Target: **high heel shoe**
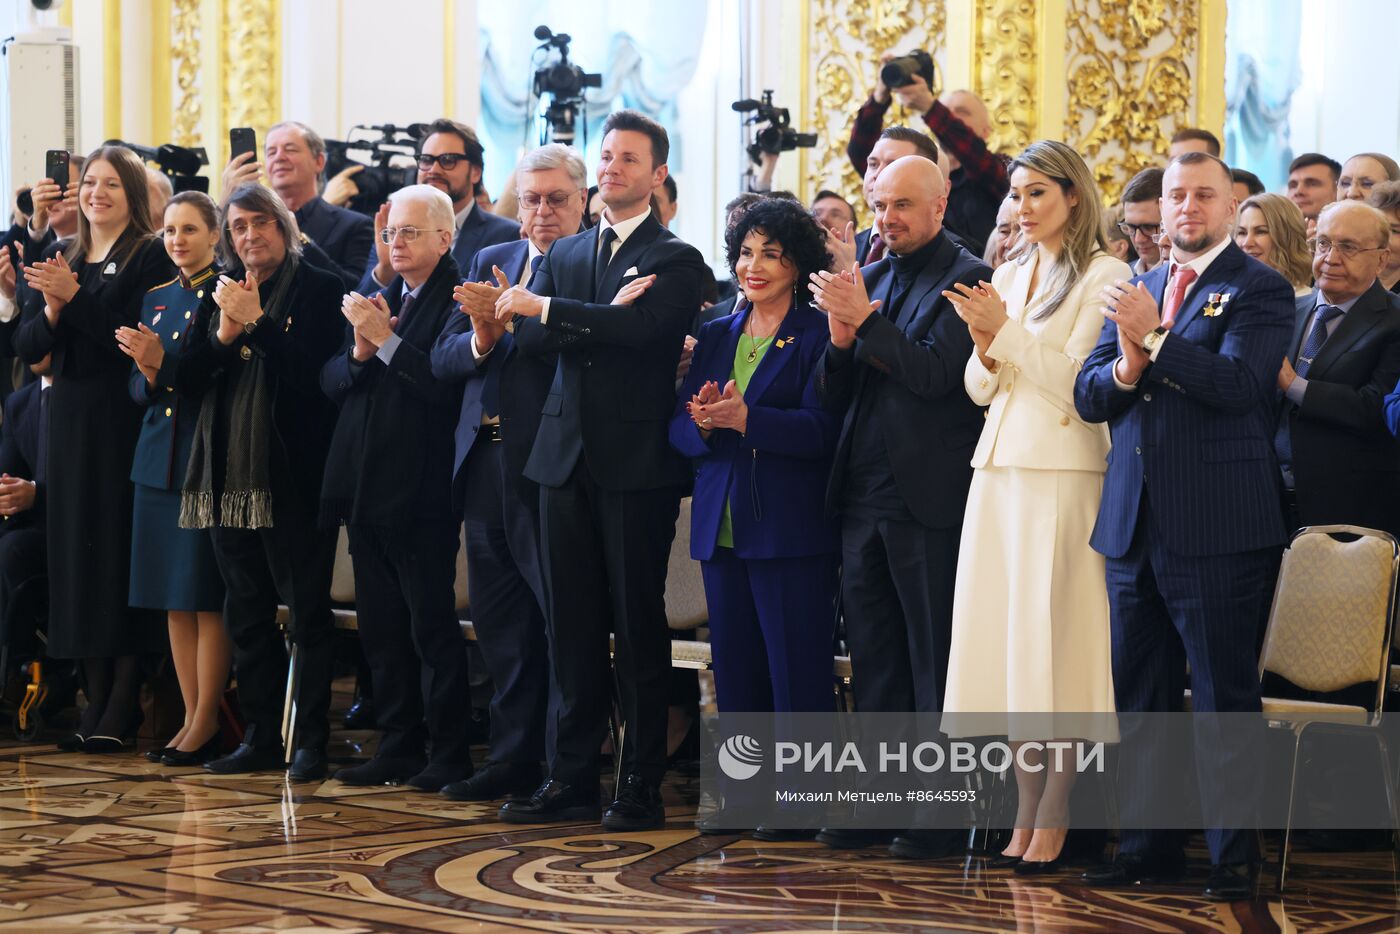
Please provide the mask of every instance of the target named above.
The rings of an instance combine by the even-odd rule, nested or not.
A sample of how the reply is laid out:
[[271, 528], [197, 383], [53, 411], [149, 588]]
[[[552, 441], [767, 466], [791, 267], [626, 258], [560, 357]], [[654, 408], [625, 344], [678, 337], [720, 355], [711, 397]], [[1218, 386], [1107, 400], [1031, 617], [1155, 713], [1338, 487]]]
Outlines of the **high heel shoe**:
[[177, 747], [172, 745], [157, 748], [147, 751], [144, 755], [147, 761], [154, 763], [160, 763], [164, 756], [172, 752], [176, 751]]
[[992, 869], [1013, 869], [1020, 865], [1023, 861], [1021, 856], [1013, 856], [1005, 854], [997, 854], [997, 855], [986, 859], [986, 867]]
[[161, 763], [168, 766], [181, 767], [193, 767], [201, 765], [213, 758], [217, 751], [219, 737], [217, 733], [195, 751], [183, 751], [173, 747], [161, 758]]
[[1059, 871], [1061, 867], [1060, 855], [1048, 861], [1033, 861], [1022, 858], [1012, 871], [1018, 876], [1029, 876], [1051, 874]]
[[120, 736], [98, 735], [88, 737], [82, 747], [84, 753], [97, 754], [107, 754], [119, 752], [135, 745], [136, 735], [144, 719], [144, 712], [138, 707], [131, 717], [127, 726]]
[[78, 752], [84, 752], [87, 739], [80, 734], [76, 733], [59, 741], [55, 745], [59, 751], [67, 753]]

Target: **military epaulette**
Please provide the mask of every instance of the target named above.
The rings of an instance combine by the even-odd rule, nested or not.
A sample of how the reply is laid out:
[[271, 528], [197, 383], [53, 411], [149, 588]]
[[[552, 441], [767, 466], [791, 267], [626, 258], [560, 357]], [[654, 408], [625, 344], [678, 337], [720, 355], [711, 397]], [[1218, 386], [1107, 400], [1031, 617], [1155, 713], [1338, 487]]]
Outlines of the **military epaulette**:
[[190, 288], [197, 287], [215, 276], [217, 272], [216, 268], [212, 266], [193, 278], [190, 282]]
[[162, 289], [179, 282], [179, 276], [171, 280], [155, 286], [148, 290], [148, 294], [155, 291]]

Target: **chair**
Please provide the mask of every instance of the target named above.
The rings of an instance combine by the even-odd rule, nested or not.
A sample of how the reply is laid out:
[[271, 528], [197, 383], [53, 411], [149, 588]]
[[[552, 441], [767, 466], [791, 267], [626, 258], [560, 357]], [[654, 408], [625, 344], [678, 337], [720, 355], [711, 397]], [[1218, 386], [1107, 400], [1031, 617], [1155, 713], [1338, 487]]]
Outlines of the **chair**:
[[1388, 752], [1380, 726], [1390, 670], [1389, 655], [1395, 614], [1397, 579], [1400, 575], [1400, 548], [1393, 537], [1385, 532], [1348, 525], [1305, 527], [1294, 536], [1283, 557], [1259, 665], [1260, 675], [1275, 674], [1306, 692], [1329, 693], [1374, 682], [1376, 690], [1364, 706], [1264, 696], [1261, 708], [1270, 727], [1290, 730], [1295, 736], [1287, 815], [1279, 858], [1278, 892], [1284, 891], [1302, 738], [1308, 729], [1321, 728], [1368, 735], [1377, 742], [1393, 832], [1400, 832], [1395, 788]]

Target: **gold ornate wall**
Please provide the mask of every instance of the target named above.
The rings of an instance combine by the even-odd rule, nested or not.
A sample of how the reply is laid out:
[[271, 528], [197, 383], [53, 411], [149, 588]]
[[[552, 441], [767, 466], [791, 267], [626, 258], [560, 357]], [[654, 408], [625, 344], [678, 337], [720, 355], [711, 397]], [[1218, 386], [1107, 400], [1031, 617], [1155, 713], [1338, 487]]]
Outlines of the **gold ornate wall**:
[[[253, 127], [260, 142], [265, 140], [268, 128], [280, 120], [281, 81], [280, 30], [281, 10], [280, 0], [224, 0], [222, 71], [222, 105], [218, 141], [206, 140], [212, 164], [222, 166], [228, 159], [228, 130], [233, 127]], [[215, 148], [220, 155], [215, 160]]]
[[173, 103], [172, 140], [176, 145], [191, 146], [200, 145], [200, 126], [203, 116], [199, 76], [201, 35], [199, 0], [174, 0], [170, 20], [171, 38], [171, 69], [174, 76]]
[[974, 38], [976, 52], [972, 88], [989, 105], [993, 118], [993, 133], [987, 144], [995, 151], [1007, 153], [1020, 152], [1034, 139], [1037, 126], [1035, 103], [1038, 93], [1037, 56], [1037, 0], [981, 0], [975, 10]]

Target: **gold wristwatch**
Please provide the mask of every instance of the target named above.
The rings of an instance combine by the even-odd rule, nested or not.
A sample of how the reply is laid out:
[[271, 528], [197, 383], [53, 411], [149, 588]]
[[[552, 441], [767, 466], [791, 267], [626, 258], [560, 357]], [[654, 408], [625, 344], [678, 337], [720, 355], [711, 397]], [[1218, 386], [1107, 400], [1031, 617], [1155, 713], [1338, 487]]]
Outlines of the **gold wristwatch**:
[[1150, 356], [1160, 344], [1164, 338], [1167, 332], [1165, 327], [1159, 326], [1144, 337], [1141, 347]]

